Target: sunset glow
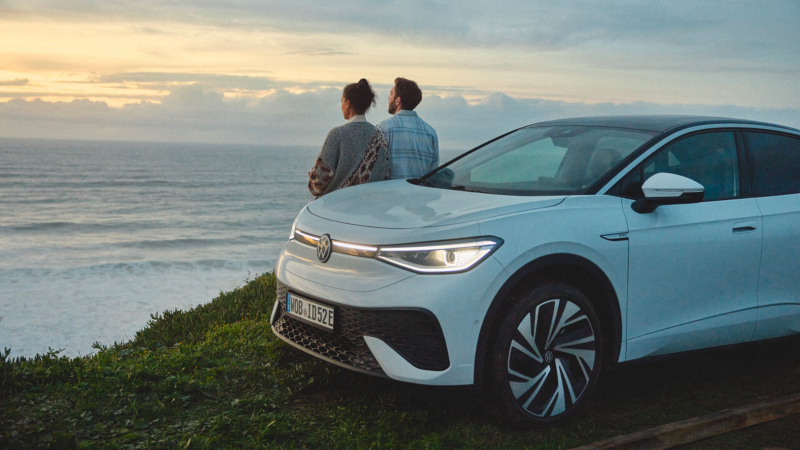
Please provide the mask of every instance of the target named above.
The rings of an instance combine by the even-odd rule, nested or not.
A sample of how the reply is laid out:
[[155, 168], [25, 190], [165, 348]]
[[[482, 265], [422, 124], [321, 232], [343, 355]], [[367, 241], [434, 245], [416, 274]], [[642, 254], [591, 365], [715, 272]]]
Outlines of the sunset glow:
[[[497, 92], [513, 101], [556, 102], [572, 111], [605, 112], [598, 105], [674, 105], [677, 112], [685, 112], [680, 105], [705, 105], [721, 114], [755, 111], [757, 117], [798, 117], [792, 125], [800, 125], [800, 60], [799, 3], [788, 1], [771, 2], [772, 11], [749, 2], [728, 11], [717, 8], [725, 2], [709, 2], [647, 5], [615, 0], [587, 9], [582, 2], [520, 2], [501, 10], [480, 2], [391, 2], [381, 5], [286, 4], [279, 2], [238, 2], [212, 6], [187, 2], [82, 2], [77, 4], [36, 0], [3, 2], [0, 13], [0, 117], [21, 121], [8, 102], [17, 99], [55, 104], [80, 100], [99, 102], [117, 110], [125, 105], [162, 104], [176, 91], [189, 87], [209, 98], [249, 105], [281, 95], [320, 94], [366, 77], [379, 89], [378, 96], [383, 101], [395, 76], [417, 79], [427, 96], [435, 96], [445, 105], [486, 105]], [[37, 126], [28, 122], [21, 127], [0, 127], [0, 135], [21, 136], [21, 128]], [[504, 105], [497, 104], [498, 113], [511, 114]], [[34, 106], [17, 104], [32, 113]], [[316, 106], [327, 108], [328, 99]]]

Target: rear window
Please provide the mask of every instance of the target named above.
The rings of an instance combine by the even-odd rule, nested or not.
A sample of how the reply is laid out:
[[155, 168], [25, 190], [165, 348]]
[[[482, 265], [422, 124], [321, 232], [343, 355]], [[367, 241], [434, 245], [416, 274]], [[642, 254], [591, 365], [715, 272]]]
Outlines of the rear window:
[[745, 142], [749, 151], [753, 177], [754, 193], [760, 196], [768, 196], [800, 193], [800, 139], [783, 135], [761, 132], [743, 131]]

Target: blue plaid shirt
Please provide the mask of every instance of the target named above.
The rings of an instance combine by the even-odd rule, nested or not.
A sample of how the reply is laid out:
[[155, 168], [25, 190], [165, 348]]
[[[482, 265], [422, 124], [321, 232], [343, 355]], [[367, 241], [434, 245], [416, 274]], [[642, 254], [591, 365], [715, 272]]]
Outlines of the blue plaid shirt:
[[400, 110], [393, 116], [378, 123], [376, 127], [383, 132], [387, 140], [391, 157], [391, 166], [389, 179], [400, 179], [417, 178], [429, 172], [439, 166], [439, 153], [438, 138], [435, 130], [418, 116], [414, 111]]

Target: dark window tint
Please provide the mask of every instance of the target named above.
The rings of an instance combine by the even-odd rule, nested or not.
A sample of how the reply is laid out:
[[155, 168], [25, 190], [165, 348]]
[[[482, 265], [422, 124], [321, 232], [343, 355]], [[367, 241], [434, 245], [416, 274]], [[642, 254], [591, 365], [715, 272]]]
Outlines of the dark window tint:
[[733, 132], [716, 132], [696, 135], [681, 139], [667, 146], [643, 164], [643, 176], [645, 180], [657, 173], [670, 173], [684, 176], [700, 183], [705, 189], [704, 200], [717, 200], [738, 197], [740, 184], [739, 179], [738, 160], [735, 140]]
[[800, 193], [800, 138], [794, 138], [782, 135], [747, 131], [743, 133], [746, 144], [750, 151], [750, 157], [753, 169], [754, 178], [753, 182], [756, 195], [764, 196]]

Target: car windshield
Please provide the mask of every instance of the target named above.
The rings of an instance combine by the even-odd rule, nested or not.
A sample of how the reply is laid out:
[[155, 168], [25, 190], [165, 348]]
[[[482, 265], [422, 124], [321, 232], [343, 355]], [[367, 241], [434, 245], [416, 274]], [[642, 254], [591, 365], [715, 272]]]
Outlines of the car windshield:
[[657, 134], [646, 131], [584, 126], [563, 126], [541, 127], [532, 126], [520, 129], [474, 150], [443, 166], [419, 180], [420, 184], [439, 188], [511, 195], [548, 195], [581, 194], [610, 171], [616, 168], [621, 161]]

